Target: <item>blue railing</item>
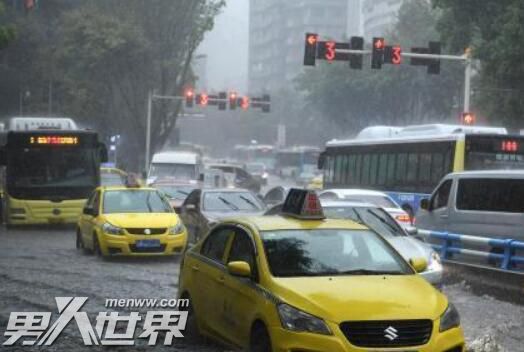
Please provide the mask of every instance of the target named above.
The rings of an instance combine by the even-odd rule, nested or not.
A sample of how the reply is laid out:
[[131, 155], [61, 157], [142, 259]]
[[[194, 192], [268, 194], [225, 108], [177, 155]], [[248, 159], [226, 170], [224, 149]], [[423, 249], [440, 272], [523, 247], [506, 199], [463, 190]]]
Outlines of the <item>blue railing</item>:
[[[442, 232], [422, 230], [418, 230], [418, 235], [427, 238], [437, 239], [443, 242], [440, 244], [431, 244], [434, 249], [439, 252], [442, 259], [450, 259], [455, 254], [461, 254], [484, 259], [490, 262], [500, 263], [499, 268], [506, 270], [516, 270], [516, 265], [520, 264], [524, 264], [524, 256], [517, 255], [517, 250], [524, 251], [524, 242], [508, 239], [498, 239], [457, 234]], [[474, 249], [464, 248], [471, 245], [477, 247]]]

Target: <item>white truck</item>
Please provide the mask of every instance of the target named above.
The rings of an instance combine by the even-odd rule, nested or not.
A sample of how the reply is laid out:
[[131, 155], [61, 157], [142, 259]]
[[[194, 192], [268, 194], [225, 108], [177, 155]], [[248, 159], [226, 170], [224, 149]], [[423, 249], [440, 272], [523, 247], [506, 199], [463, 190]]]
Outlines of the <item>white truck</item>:
[[152, 160], [148, 174], [147, 183], [152, 184], [159, 181], [168, 181], [190, 183], [197, 183], [203, 168], [202, 158], [199, 153], [184, 151], [166, 151], [154, 154]]

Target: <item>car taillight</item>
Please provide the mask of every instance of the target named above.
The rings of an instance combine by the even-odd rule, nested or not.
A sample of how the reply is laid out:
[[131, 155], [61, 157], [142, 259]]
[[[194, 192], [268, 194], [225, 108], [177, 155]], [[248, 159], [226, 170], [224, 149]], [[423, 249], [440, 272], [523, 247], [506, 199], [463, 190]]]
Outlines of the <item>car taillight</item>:
[[400, 214], [402, 215], [398, 215], [394, 218], [398, 221], [401, 222], [406, 222], [411, 223], [411, 219], [410, 219], [409, 215], [405, 214]]

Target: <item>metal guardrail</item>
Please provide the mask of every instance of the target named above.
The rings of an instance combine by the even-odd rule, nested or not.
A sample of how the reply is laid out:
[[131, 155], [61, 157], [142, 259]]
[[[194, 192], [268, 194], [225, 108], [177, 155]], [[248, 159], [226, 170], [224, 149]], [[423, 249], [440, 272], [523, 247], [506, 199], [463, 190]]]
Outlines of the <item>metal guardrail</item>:
[[[508, 239], [498, 239], [457, 234], [450, 233], [424, 230], [418, 230], [417, 234], [422, 237], [436, 239], [442, 241], [442, 244], [436, 244], [430, 243], [433, 248], [438, 251], [442, 259], [446, 260], [451, 258], [453, 254], [461, 254], [498, 262], [500, 262], [500, 268], [506, 270], [516, 270], [515, 264], [524, 264], [524, 256], [517, 255], [517, 250], [524, 250], [524, 242]], [[473, 246], [489, 248], [486, 252], [478, 249], [472, 249], [464, 248], [464, 245], [473, 245]]]

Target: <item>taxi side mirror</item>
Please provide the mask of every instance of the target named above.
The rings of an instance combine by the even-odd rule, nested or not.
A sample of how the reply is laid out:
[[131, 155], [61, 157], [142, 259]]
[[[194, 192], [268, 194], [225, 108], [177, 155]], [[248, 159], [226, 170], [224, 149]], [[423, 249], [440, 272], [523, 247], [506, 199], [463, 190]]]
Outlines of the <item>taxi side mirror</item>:
[[95, 217], [98, 215], [95, 209], [90, 207], [85, 207], [83, 210], [83, 214]]
[[250, 266], [247, 262], [241, 261], [235, 261], [233, 262], [229, 262], [227, 266], [228, 271], [231, 275], [241, 277], [251, 277], [251, 270]]
[[420, 204], [420, 208], [425, 210], [428, 211], [429, 211], [430, 206], [429, 199], [425, 198], [423, 199], [421, 199]]
[[428, 265], [428, 263], [426, 259], [424, 258], [411, 258], [409, 261], [410, 265], [414, 268], [417, 273], [420, 273], [426, 270]]

